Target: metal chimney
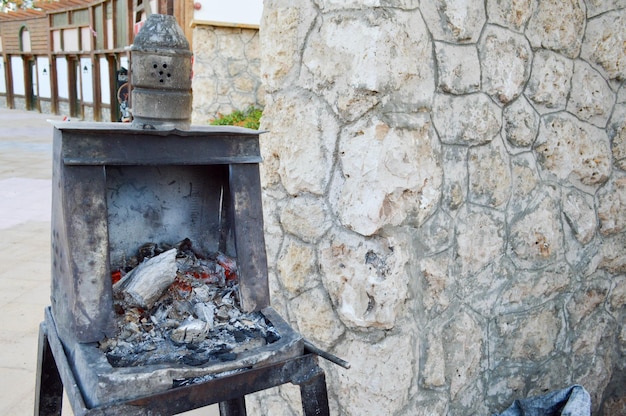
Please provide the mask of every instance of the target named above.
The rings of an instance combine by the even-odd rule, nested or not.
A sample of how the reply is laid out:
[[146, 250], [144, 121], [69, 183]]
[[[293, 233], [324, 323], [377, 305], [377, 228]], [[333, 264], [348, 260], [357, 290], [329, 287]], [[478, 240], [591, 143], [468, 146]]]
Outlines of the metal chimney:
[[182, 30], [172, 15], [151, 14], [137, 35], [131, 48], [131, 99], [133, 120], [132, 127], [146, 129], [169, 130], [174, 128], [185, 129], [190, 128], [192, 96], [191, 91], [192, 53]]

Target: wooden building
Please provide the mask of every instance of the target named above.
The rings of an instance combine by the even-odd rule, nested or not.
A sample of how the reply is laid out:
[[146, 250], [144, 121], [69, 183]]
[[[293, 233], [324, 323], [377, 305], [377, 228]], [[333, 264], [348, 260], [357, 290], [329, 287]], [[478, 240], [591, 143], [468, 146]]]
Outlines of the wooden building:
[[132, 44], [135, 34], [150, 13], [174, 14], [191, 44], [191, 31], [189, 23], [193, 17], [193, 2], [189, 0], [58, 0], [37, 2], [34, 9], [4, 13], [0, 13], [0, 104], [10, 108], [20, 108], [96, 121], [119, 121], [125, 117], [129, 63], [128, 46]]

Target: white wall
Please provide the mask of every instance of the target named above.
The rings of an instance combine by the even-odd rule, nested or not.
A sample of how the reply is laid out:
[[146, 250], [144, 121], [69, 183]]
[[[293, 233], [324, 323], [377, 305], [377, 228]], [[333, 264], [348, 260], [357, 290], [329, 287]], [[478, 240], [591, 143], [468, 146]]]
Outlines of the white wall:
[[37, 57], [37, 68], [38, 90], [38, 96], [42, 98], [51, 98], [51, 91], [50, 68], [49, 61], [47, 57]]
[[27, 28], [24, 28], [21, 33], [21, 50], [24, 52], [31, 52], [31, 40], [30, 33]]
[[83, 103], [93, 103], [93, 80], [92, 76], [93, 70], [92, 65], [91, 58], [87, 57], [80, 58], [80, 69], [81, 77], [80, 75], [82, 90], [82, 99]]
[[222, 0], [200, 0], [195, 2], [201, 4], [201, 9], [194, 11], [194, 19], [213, 22], [242, 24], [259, 25], [263, 9], [263, 0], [231, 0], [226, 2]]
[[57, 75], [58, 93], [59, 97], [65, 99], [69, 99], [68, 71], [68, 67], [67, 60], [63, 57], [58, 57], [56, 61]]
[[110, 80], [109, 67], [107, 59], [102, 56], [99, 61], [100, 71], [100, 76], [99, 74], [101, 85], [101, 104], [111, 104], [110, 85]]
[[71, 29], [67, 29], [63, 30], [62, 34], [63, 42], [63, 51], [79, 51], [79, 41], [78, 28], [73, 28]]
[[0, 93], [6, 93], [6, 85], [5, 70], [5, 66], [3, 61], [1, 57], [0, 59]]
[[11, 56], [11, 70], [13, 82], [13, 93], [16, 95], [25, 95], [25, 87], [24, 72], [23, 61], [21, 56]]

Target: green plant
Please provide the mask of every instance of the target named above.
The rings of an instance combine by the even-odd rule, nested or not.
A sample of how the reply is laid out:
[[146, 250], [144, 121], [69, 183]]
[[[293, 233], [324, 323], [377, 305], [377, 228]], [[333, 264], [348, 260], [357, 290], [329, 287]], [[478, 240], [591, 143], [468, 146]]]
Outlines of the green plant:
[[210, 121], [210, 125], [230, 125], [243, 127], [259, 130], [260, 120], [263, 110], [250, 105], [245, 111], [236, 110], [229, 114], [225, 115], [218, 113], [218, 117]]

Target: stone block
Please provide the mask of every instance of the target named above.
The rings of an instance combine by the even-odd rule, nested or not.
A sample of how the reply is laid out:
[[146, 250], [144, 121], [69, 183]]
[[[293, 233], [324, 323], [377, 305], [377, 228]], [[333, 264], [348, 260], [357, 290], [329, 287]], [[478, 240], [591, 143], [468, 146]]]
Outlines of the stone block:
[[580, 53], [585, 27], [585, 5], [583, 0], [543, 0], [537, 2], [529, 21], [525, 33], [533, 48], [544, 48], [558, 52], [570, 58], [574, 58]]
[[[359, 339], [351, 338], [345, 340], [336, 349], [336, 354], [349, 360], [351, 364], [351, 370], [336, 370], [336, 366], [332, 370], [340, 372], [337, 382], [335, 392], [339, 399], [340, 403], [349, 403], [349, 406], [342, 406], [338, 414], [354, 416], [368, 414], [399, 414], [408, 402], [408, 389], [417, 372], [413, 365], [415, 356], [419, 353], [418, 348], [410, 335], [406, 334], [386, 336], [382, 341], [374, 343]], [[362, 380], [367, 380], [367, 389], [362, 388]]]
[[276, 164], [278, 176], [273, 177], [274, 181], [279, 179], [289, 194], [294, 195], [301, 193], [323, 194], [329, 182], [334, 161], [334, 151], [338, 133], [338, 125], [327, 106], [317, 98], [297, 92], [283, 96], [279, 96], [275, 98], [270, 108], [264, 112], [264, 127], [271, 131], [264, 135], [261, 141], [264, 156], [269, 164]]
[[570, 89], [571, 78], [573, 71], [573, 65], [572, 61], [559, 54], [545, 50], [540, 50], [535, 53], [531, 75], [529, 81], [526, 86], [525, 93], [527, 97], [534, 106], [541, 114], [565, 109]]
[[537, 136], [539, 125], [539, 116], [532, 106], [524, 96], [520, 96], [503, 110], [504, 121], [503, 124], [503, 135], [506, 139], [508, 143], [517, 148], [527, 149], [533, 144]]
[[478, 91], [480, 88], [480, 64], [477, 50], [475, 45], [453, 45], [443, 42], [435, 42], [435, 50], [437, 62], [438, 74], [438, 89], [444, 92], [454, 94], [464, 94]]
[[498, 257], [503, 254], [504, 244], [504, 228], [505, 224], [502, 215], [493, 211], [475, 210], [477, 211], [463, 210], [459, 215], [455, 232], [456, 246], [456, 261], [458, 265], [458, 273], [462, 276], [466, 276], [477, 272]]
[[580, 119], [591, 123], [598, 127], [603, 128], [605, 127], [610, 116], [615, 99], [615, 94], [601, 75], [588, 64], [582, 61], [578, 60], [574, 62], [574, 70], [572, 78], [572, 83], [573, 87], [567, 105], [567, 110]]
[[528, 207], [526, 211], [510, 221], [510, 232], [508, 242], [508, 253], [515, 264], [521, 269], [537, 269], [553, 263], [562, 255], [563, 243], [563, 238], [560, 220], [559, 206], [554, 196], [548, 191], [538, 199], [536, 203]]
[[437, 0], [433, 1], [421, 2], [421, 10], [425, 20], [435, 40], [453, 43], [475, 43], [480, 35], [482, 29], [486, 21], [486, 14], [484, 2], [479, 0], [460, 1], [454, 0]]
[[607, 78], [611, 80], [623, 81], [626, 77], [626, 51], [623, 46], [626, 36], [626, 12], [622, 9], [606, 13], [589, 20], [587, 24], [584, 42], [582, 45], [581, 58], [601, 69]]
[[518, 32], [523, 31], [532, 13], [535, 0], [487, 0], [487, 11], [489, 18], [489, 23], [497, 24], [501, 26], [509, 28]]
[[563, 328], [562, 318], [554, 305], [547, 304], [546, 306], [528, 313], [508, 314], [497, 317], [490, 326], [490, 340], [492, 344], [490, 358], [496, 366], [507, 361], [511, 365], [514, 361], [522, 362], [535, 362], [546, 359], [560, 346], [559, 335]]
[[333, 183], [337, 197], [334, 209], [344, 226], [362, 235], [370, 235], [386, 225], [399, 225], [409, 219], [419, 224], [432, 213], [439, 200], [439, 193], [435, 191], [441, 182], [441, 169], [437, 155], [437, 144], [431, 124], [427, 118], [423, 117], [420, 129], [396, 129], [377, 119], [366, 119], [347, 128], [341, 134], [339, 146], [339, 157], [343, 173], [342, 183]]
[[408, 295], [408, 286], [409, 276], [405, 269], [407, 259], [406, 247], [396, 241], [383, 238], [366, 239], [346, 233], [333, 235], [320, 249], [320, 262], [324, 285], [342, 322], [348, 327], [354, 330], [383, 329], [390, 329], [394, 327]]
[[288, 291], [289, 297], [294, 297], [315, 286], [319, 283], [319, 278], [315, 275], [316, 269], [316, 256], [315, 252], [311, 246], [303, 244], [292, 238], [286, 238], [277, 262], [277, 268], [283, 287]]
[[478, 50], [480, 55], [482, 90], [501, 103], [506, 104], [512, 101], [521, 94], [530, 75], [530, 71], [533, 54], [530, 45], [524, 36], [493, 25], [487, 25], [478, 44]]
[[501, 110], [486, 94], [479, 93], [470, 95], [456, 96], [450, 96], [436, 93], [433, 108], [433, 121], [442, 142], [446, 144], [463, 145], [467, 146], [484, 144], [493, 140], [500, 130], [501, 126]]
[[499, 137], [486, 145], [470, 148], [468, 161], [469, 183], [469, 200], [474, 203], [494, 208], [500, 207], [508, 202], [511, 191], [511, 172], [509, 160], [509, 156]]
[[605, 131], [578, 120], [567, 113], [559, 113], [543, 117], [540, 126], [538, 138], [535, 144], [534, 150], [543, 171], [551, 175], [560, 181], [567, 182], [586, 191], [593, 191], [608, 180], [611, 169], [611, 153], [609, 141]]
[[282, 225], [286, 231], [300, 238], [305, 242], [314, 243], [329, 229], [332, 223], [329, 210], [325, 203], [324, 199], [308, 194], [288, 198], [286, 204], [280, 213], [280, 220]]

